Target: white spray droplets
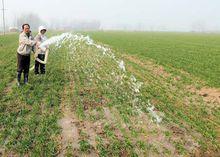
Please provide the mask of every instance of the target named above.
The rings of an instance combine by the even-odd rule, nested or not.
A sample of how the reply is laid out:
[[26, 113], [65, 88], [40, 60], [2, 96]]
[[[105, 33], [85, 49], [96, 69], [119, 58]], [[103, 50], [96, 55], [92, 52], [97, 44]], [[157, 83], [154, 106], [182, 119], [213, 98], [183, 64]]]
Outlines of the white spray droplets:
[[140, 90], [143, 84], [142, 82], [137, 81], [137, 80], [133, 75], [130, 77], [131, 83], [131, 87], [133, 92], [136, 93], [140, 93]]
[[[159, 124], [162, 120], [162, 119], [157, 113], [154, 106], [149, 101], [146, 103], [139, 97], [142, 96], [141, 89], [143, 83], [138, 81], [137, 80], [132, 74], [129, 79], [125, 79], [130, 75], [127, 74], [125, 64], [123, 60], [119, 60], [115, 55], [111, 49], [102, 45], [96, 43], [88, 36], [84, 36], [80, 34], [67, 33], [63, 33], [63, 34], [56, 36], [50, 38], [40, 45], [41, 48], [48, 46], [52, 44], [55, 44], [56, 48], [60, 48], [65, 45], [68, 49], [70, 55], [72, 55], [73, 61], [73, 62], [77, 62], [77, 64], [81, 64], [82, 60], [74, 60], [74, 58], [77, 53], [78, 49], [82, 47], [84, 43], [85, 44], [89, 47], [96, 49], [100, 52], [100, 55], [102, 55], [108, 58], [112, 59], [112, 60], [117, 66], [121, 73], [117, 74], [119, 73], [113, 71], [109, 73], [109, 75], [115, 78], [115, 83], [117, 83], [121, 86], [126, 80], [130, 87], [131, 93], [132, 101], [131, 103], [138, 113], [141, 113], [141, 110], [139, 106], [141, 104], [145, 104], [144, 108], [149, 112], [149, 114], [155, 122]], [[87, 74], [88, 74], [90, 82], [91, 81], [96, 80], [96, 83], [100, 83], [97, 81], [102, 79], [97, 72], [96, 69], [92, 69], [83, 67], [80, 69], [82, 70]], [[89, 67], [89, 64], [93, 65], [92, 61], [93, 62], [99, 63], [100, 61], [94, 57], [91, 57], [89, 62], [88, 65], [84, 63], [84, 66]], [[106, 88], [112, 88], [110, 87], [112, 86], [107, 83], [105, 85]], [[124, 90], [125, 94], [128, 91]]]
[[147, 109], [152, 117], [153, 117], [153, 120], [158, 124], [162, 122], [162, 118], [156, 113], [155, 108], [150, 102], [151, 101], [148, 101], [148, 105]]
[[123, 60], [122, 59], [119, 63], [119, 68], [123, 71], [125, 72], [125, 65]]

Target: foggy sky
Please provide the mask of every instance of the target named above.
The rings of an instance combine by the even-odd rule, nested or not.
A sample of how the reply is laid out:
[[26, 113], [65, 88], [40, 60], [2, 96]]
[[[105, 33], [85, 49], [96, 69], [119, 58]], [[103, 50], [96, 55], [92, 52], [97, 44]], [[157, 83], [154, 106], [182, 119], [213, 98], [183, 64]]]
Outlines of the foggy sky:
[[[103, 29], [152, 29], [174, 31], [190, 31], [195, 25], [202, 25], [207, 30], [220, 30], [220, 0], [5, 0], [7, 25], [12, 25], [13, 18], [23, 13], [30, 12], [36, 13], [45, 21], [49, 23], [52, 20], [58, 20], [64, 22], [72, 20], [99, 20]], [[2, 27], [2, 18], [1, 20], [0, 27]]]

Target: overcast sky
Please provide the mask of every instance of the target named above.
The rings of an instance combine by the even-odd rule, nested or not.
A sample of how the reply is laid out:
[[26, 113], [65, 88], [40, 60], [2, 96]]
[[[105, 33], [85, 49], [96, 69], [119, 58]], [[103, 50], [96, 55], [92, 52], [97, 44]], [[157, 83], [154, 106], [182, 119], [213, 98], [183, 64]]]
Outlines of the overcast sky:
[[[202, 25], [208, 30], [220, 30], [220, 0], [3, 0], [5, 1], [7, 24], [10, 25], [12, 20], [14, 16], [27, 12], [33, 12], [39, 14], [40, 17], [46, 21], [50, 21], [51, 19], [55, 19], [65, 21], [72, 20], [98, 20], [101, 22], [102, 28], [110, 29], [113, 28], [124, 28], [128, 27], [143, 28], [141, 27], [164, 29], [178, 31], [189, 31], [196, 25]], [[0, 25], [2, 26], [2, 19]]]

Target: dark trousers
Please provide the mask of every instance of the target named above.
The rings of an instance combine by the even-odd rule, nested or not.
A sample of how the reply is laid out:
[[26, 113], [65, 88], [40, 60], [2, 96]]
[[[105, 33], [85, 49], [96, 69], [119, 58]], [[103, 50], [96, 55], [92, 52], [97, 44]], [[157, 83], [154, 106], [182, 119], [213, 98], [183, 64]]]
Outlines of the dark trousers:
[[30, 55], [26, 56], [18, 54], [17, 55], [17, 72], [22, 73], [22, 72], [27, 73], [29, 73], [30, 63]]
[[[39, 74], [39, 66], [40, 68], [40, 72], [41, 74], [45, 74], [45, 64], [42, 64], [37, 61], [35, 61], [35, 74]], [[45, 57], [45, 55], [43, 54], [38, 54], [38, 58], [43, 61], [44, 61]]]
[[19, 83], [21, 79], [21, 77], [22, 71], [24, 74], [24, 82], [27, 83], [28, 81], [28, 76], [30, 65], [30, 55], [25, 56], [18, 53], [17, 54], [17, 71], [18, 73], [17, 78]]

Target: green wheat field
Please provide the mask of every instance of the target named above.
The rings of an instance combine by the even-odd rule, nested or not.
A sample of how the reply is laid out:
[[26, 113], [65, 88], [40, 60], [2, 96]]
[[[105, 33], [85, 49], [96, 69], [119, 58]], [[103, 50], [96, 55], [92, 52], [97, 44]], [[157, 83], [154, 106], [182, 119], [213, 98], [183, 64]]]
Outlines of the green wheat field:
[[[89, 35], [97, 45], [101, 45], [109, 50], [105, 54], [99, 46], [89, 45], [84, 41], [64, 41], [61, 46], [51, 45], [48, 63], [46, 67], [46, 75], [35, 76], [33, 71], [30, 71], [29, 85], [16, 86], [16, 51], [18, 44], [18, 34], [9, 34], [5, 36], [0, 36], [0, 156], [92, 156], [120, 156], [124, 157], [131, 156], [149, 157], [192, 156], [220, 156], [220, 43], [220, 34], [213, 34], [162, 32], [133, 32], [111, 31], [100, 31], [96, 32], [80, 32], [80, 34]], [[54, 32], [49, 35], [51, 36], [61, 33]], [[32, 58], [31, 66], [35, 63]]]

